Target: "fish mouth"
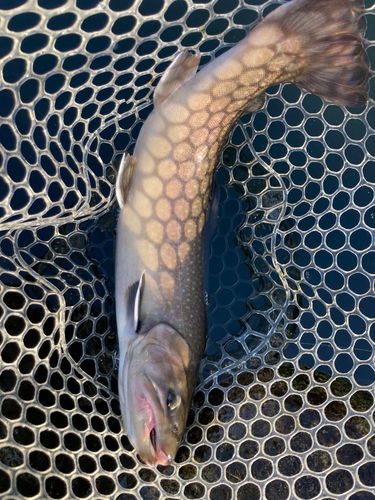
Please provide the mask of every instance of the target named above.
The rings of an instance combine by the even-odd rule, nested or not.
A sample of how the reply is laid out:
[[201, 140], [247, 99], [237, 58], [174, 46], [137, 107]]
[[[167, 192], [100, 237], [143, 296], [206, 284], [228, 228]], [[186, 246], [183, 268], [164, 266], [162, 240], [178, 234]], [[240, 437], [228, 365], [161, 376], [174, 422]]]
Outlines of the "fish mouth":
[[153, 465], [169, 465], [172, 461], [172, 456], [168, 455], [161, 450], [162, 449], [157, 450], [156, 435], [156, 430], [154, 426], [150, 431], [149, 438], [154, 451], [155, 461]]
[[172, 461], [172, 456], [164, 452], [158, 445], [158, 431], [157, 433], [158, 420], [157, 416], [159, 413], [163, 413], [158, 392], [152, 380], [146, 376], [146, 384], [142, 384], [142, 388], [149, 406], [153, 414], [152, 416], [152, 420], [154, 424], [149, 431], [148, 438], [150, 446], [145, 454], [149, 456], [141, 457], [148, 465], [169, 465]]
[[155, 455], [157, 451], [156, 448], [156, 431], [154, 426], [150, 431], [149, 438], [152, 445], [154, 449]]
[[148, 438], [151, 445], [146, 452], [144, 456], [140, 455], [147, 465], [152, 466], [162, 465], [166, 466], [171, 464], [172, 460], [172, 456], [170, 454], [166, 454], [163, 450], [157, 447], [157, 438], [156, 425], [150, 431]]

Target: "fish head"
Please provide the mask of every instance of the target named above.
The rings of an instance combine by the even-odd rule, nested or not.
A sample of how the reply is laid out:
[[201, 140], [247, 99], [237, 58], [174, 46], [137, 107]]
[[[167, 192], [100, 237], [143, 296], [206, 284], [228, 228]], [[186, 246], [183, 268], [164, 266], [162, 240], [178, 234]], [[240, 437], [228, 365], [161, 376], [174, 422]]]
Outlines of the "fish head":
[[132, 343], [127, 351], [120, 379], [120, 401], [127, 435], [130, 441], [144, 462], [149, 465], [169, 465], [175, 457], [184, 432], [188, 413], [194, 388], [195, 376], [189, 376], [189, 368], [191, 357], [190, 347], [185, 339], [172, 327], [165, 323], [159, 323], [145, 333], [141, 333]]

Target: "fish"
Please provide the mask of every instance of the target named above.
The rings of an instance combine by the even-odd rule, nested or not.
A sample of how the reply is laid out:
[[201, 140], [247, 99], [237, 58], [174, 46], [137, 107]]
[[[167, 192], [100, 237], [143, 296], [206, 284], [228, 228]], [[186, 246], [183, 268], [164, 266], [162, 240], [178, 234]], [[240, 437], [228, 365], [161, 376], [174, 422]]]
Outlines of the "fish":
[[153, 109], [141, 129], [132, 155], [123, 155], [116, 182], [116, 194], [120, 210], [117, 226], [115, 272], [116, 317], [119, 343], [119, 397], [124, 429], [139, 458], [148, 466], [169, 465], [174, 459], [182, 439], [206, 341], [207, 329], [203, 260], [205, 235], [212, 199], [213, 174], [221, 152], [234, 125], [242, 115], [262, 109], [265, 99], [265, 89], [280, 82], [290, 82], [337, 105], [357, 107], [366, 105], [369, 76], [369, 67], [362, 37], [366, 26], [362, 2], [358, 0], [293, 0], [273, 10], [239, 43], [198, 70], [200, 58], [188, 52], [180, 53], [160, 79], [154, 92]]

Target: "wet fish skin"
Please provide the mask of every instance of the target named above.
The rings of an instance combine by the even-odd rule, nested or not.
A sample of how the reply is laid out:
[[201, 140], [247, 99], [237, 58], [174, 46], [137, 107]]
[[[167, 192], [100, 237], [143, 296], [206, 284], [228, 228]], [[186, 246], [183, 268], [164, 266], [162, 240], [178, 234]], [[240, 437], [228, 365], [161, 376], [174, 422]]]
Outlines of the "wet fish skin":
[[[360, 0], [294, 0], [276, 9], [236, 46], [213, 61], [195, 75], [200, 58], [187, 53], [181, 54], [167, 70], [155, 90], [153, 111], [143, 125], [132, 158], [128, 156], [122, 166], [116, 189], [121, 210], [118, 223], [116, 250], [116, 310], [120, 349], [119, 382], [120, 403], [126, 431], [131, 442], [143, 460], [150, 465], [170, 463], [176, 453], [184, 428], [206, 339], [206, 315], [202, 269], [203, 235], [211, 193], [212, 177], [220, 153], [232, 128], [240, 116], [261, 107], [265, 88], [288, 80], [338, 104], [354, 106], [364, 105], [367, 99], [368, 65], [362, 43], [363, 27], [361, 23], [362, 9]], [[143, 297], [135, 304], [131, 298], [130, 289], [140, 287], [140, 277], [144, 271]]]

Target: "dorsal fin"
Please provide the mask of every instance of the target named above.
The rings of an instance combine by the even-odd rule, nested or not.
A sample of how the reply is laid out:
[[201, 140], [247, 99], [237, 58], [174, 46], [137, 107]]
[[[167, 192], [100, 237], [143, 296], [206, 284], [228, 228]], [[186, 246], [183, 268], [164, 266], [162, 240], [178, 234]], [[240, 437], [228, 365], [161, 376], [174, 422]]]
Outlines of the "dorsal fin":
[[131, 285], [128, 289], [127, 300], [127, 318], [128, 316], [130, 326], [133, 327], [134, 333], [138, 333], [140, 326], [140, 316], [142, 296], [144, 288], [145, 280], [145, 271], [143, 271], [139, 281], [137, 281]]
[[265, 103], [266, 97], [265, 92], [263, 92], [249, 102], [247, 106], [243, 109], [243, 115], [251, 113], [256, 112], [263, 108]]
[[[208, 290], [209, 288], [209, 265], [210, 245], [210, 241], [214, 233], [215, 229], [217, 225], [217, 220], [219, 211], [220, 199], [220, 189], [213, 180], [211, 191], [211, 196], [206, 214], [206, 220], [203, 229], [203, 247], [202, 251], [203, 273], [203, 281], [205, 289]], [[206, 301], [205, 298], [206, 305], [208, 305]]]
[[124, 154], [122, 158], [116, 181], [116, 196], [121, 210], [125, 204], [126, 200], [129, 190], [132, 178], [136, 164], [136, 158], [135, 158], [128, 154]]
[[181, 85], [192, 78], [195, 74], [200, 60], [200, 57], [187, 52], [181, 52], [164, 73], [155, 90], [154, 95], [154, 105], [156, 106], [161, 103], [166, 99]]

